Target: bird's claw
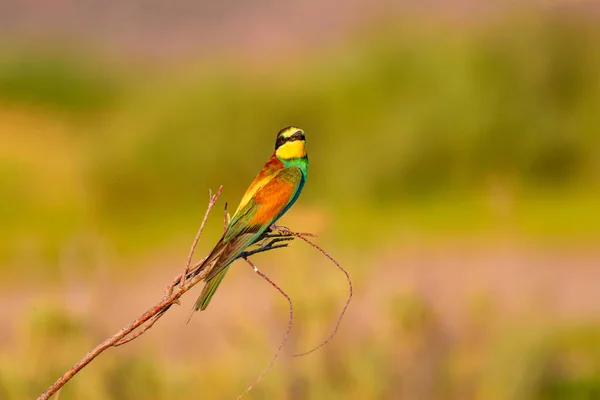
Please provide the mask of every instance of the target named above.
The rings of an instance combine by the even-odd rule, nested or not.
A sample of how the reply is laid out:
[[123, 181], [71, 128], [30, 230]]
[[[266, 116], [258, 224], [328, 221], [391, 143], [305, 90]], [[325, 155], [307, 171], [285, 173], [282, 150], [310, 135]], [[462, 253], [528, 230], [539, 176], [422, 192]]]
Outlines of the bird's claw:
[[[276, 243], [281, 242], [293, 240], [293, 238], [289, 237], [279, 237], [271, 238], [271, 240], [270, 241], [268, 237], [264, 239], [263, 244], [256, 250], [259, 251], [264, 251], [272, 249]], [[282, 245], [278, 245], [278, 247], [283, 247]], [[285, 246], [289, 245], [286, 242]]]
[[240, 256], [242, 258], [246, 258], [250, 256], [258, 253], [267, 251], [279, 248], [287, 247], [290, 243], [279, 243], [284, 242], [290, 241], [294, 239], [293, 237], [265, 236], [265, 237], [260, 246], [256, 249], [243, 252]]
[[270, 231], [272, 232], [277, 231], [281, 233], [288, 234], [291, 232], [290, 229], [284, 226], [280, 226], [275, 224], [272, 224], [269, 228]]

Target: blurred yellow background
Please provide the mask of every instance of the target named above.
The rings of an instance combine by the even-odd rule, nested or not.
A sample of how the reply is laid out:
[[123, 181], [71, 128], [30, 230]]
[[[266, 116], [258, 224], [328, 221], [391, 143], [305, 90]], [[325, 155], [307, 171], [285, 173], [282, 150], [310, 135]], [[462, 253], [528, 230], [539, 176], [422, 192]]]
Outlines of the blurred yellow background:
[[[0, 7], [0, 400], [33, 399], [93, 347], [161, 298], [164, 288], [181, 269], [208, 202], [208, 189], [225, 188], [199, 246], [198, 259], [220, 238], [224, 200], [233, 211], [246, 187], [272, 152], [277, 130], [292, 123], [306, 131], [311, 171], [302, 197], [280, 222], [294, 230], [318, 233], [320, 243], [350, 271], [356, 292], [336, 339], [318, 352], [297, 360], [288, 354], [310, 348], [329, 334], [348, 294], [343, 275], [311, 248], [298, 241], [289, 248], [254, 257], [254, 262], [291, 296], [296, 312], [289, 350], [247, 398], [256, 399], [600, 399], [600, 15], [594, 1], [552, 1], [516, 7], [509, 2], [441, 1], [426, 2], [302, 1], [296, 3], [159, 1], [95, 2], [94, 1], [9, 2]], [[183, 323], [200, 285], [148, 333], [128, 345], [108, 350], [65, 386], [59, 399], [233, 399], [255, 380], [273, 355], [287, 324], [286, 300], [238, 260], [207, 311], [196, 315], [188, 326]]]

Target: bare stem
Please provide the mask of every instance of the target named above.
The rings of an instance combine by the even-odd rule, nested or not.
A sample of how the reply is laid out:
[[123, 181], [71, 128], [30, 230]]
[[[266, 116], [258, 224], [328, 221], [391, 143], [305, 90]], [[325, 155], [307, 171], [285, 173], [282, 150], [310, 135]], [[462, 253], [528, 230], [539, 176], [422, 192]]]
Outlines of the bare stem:
[[292, 328], [293, 316], [293, 308], [291, 298], [274, 282], [263, 273], [247, 258], [243, 257], [246, 262], [252, 267], [255, 273], [256, 273], [278, 291], [287, 299], [289, 306], [289, 315], [288, 326], [283, 338], [273, 357], [268, 365], [265, 369], [259, 376], [253, 384], [249, 386], [246, 390], [237, 397], [237, 400], [241, 399], [245, 395], [253, 389], [262, 379], [272, 367], [279, 356], [289, 337]]
[[[88, 353], [76, 364], [71, 368], [44, 392], [38, 398], [38, 400], [44, 400], [48, 399], [58, 390], [82, 369], [101, 353], [108, 348], [116, 345], [132, 332], [153, 317], [161, 313], [172, 304], [176, 302], [179, 298], [207, 275], [210, 270], [205, 270], [194, 277], [185, 287], [179, 286], [179, 290], [175, 291], [172, 295], [164, 298], [154, 306], [145, 312], [132, 322], [101, 343]], [[180, 280], [180, 275], [175, 278]]]
[[191, 247], [185, 267], [183, 273], [179, 282], [181, 286], [184, 286], [185, 281], [190, 268], [191, 261], [196, 247], [200, 237], [204, 229], [209, 214], [222, 192], [223, 186], [221, 185], [216, 193], [213, 195], [211, 190], [209, 190], [209, 203], [200, 227], [196, 235]]
[[328, 338], [317, 346], [307, 351], [293, 355], [293, 357], [299, 357], [307, 355], [319, 349], [329, 342], [337, 333], [343, 317], [345, 314], [351, 301], [353, 294], [353, 288], [351, 279], [349, 273], [331, 256], [319, 246], [306, 238], [307, 234], [292, 232], [288, 228], [286, 232], [301, 239], [311, 246], [316, 249], [333, 263], [345, 274], [349, 288], [349, 294], [346, 302], [338, 318], [333, 331]]
[[[222, 190], [222, 185], [214, 196], [211, 194], [208, 207], [200, 228], [192, 245], [184, 273], [176, 276], [172, 282], [168, 285], [166, 294], [161, 301], [149, 309], [128, 325], [124, 327], [101, 343], [89, 352], [77, 363], [58, 379], [45, 391], [39, 396], [37, 400], [46, 400], [56, 393], [73, 377], [101, 353], [110, 347], [124, 344], [138, 337], [152, 327], [155, 323], [172, 304], [177, 303], [182, 295], [203, 279], [210, 271], [210, 269], [206, 269], [200, 272], [191, 279], [187, 285], [181, 285], [190, 269], [191, 260], [196, 246], [205, 224], [207, 218], [216, 201], [220, 195]], [[134, 331], [147, 322], [149, 323], [140, 330], [129, 337], [128, 336]], [[194, 268], [198, 268], [201, 264], [201, 262], [194, 265]], [[179, 289], [173, 291], [177, 285]]]
[[[98, 345], [52, 384], [49, 388], [40, 395], [36, 400], [47, 400], [54, 394], [58, 395], [62, 387], [101, 353], [110, 347], [123, 345], [137, 338], [150, 329], [173, 304], [178, 304], [180, 297], [208, 275], [212, 268], [202, 268], [204, 259], [190, 266], [197, 244], [205, 226], [208, 216], [220, 195], [222, 190], [222, 185], [215, 194], [210, 193], [208, 207], [191, 247], [183, 273], [177, 275], [167, 287], [164, 297], [157, 303], [132, 322]], [[333, 332], [323, 343], [309, 351], [293, 356], [302, 356], [313, 352], [323, 346], [335, 336], [352, 297], [352, 284], [348, 272], [344, 269], [327, 253], [317, 245], [305, 238], [316, 236], [308, 233], [293, 232], [285, 227], [273, 227], [273, 229], [264, 235], [264, 242], [255, 249], [243, 253], [240, 257], [245, 259], [259, 276], [267, 281], [287, 299], [289, 306], [289, 318], [288, 327], [282, 340], [273, 358], [267, 367], [252, 385], [245, 390], [238, 398], [242, 397], [258, 384], [265, 375], [269, 371], [280, 354], [290, 334], [293, 318], [293, 311], [291, 299], [284, 291], [257, 268], [247, 257], [254, 254], [288, 246], [286, 242], [296, 237], [306, 242], [324, 255], [331, 261], [345, 274], [348, 281], [350, 292], [349, 297], [338, 319]], [[227, 216], [227, 224], [231, 220], [225, 210], [224, 221]]]
[[164, 314], [164, 312], [162, 312], [152, 317], [148, 323], [136, 332], [130, 336], [122, 339], [113, 344], [115, 345], [113, 346], [117, 347], [127, 343], [135, 339], [144, 333], [154, 325]]

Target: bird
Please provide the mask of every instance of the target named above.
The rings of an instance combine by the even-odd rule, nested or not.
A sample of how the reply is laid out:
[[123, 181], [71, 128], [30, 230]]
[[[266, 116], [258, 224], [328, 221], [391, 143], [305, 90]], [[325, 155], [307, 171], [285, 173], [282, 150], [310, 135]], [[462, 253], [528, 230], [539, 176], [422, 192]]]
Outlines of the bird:
[[251, 183], [242, 198], [223, 235], [204, 261], [194, 273], [195, 275], [212, 265], [212, 268], [205, 278], [205, 285], [190, 314], [190, 318], [195, 311], [206, 309], [232, 263], [245, 252], [248, 247], [258, 242], [263, 236], [292, 206], [298, 198], [305, 184], [308, 170], [308, 158], [306, 150], [305, 134], [302, 129], [292, 126], [288, 126], [279, 131], [276, 138], [274, 152]]

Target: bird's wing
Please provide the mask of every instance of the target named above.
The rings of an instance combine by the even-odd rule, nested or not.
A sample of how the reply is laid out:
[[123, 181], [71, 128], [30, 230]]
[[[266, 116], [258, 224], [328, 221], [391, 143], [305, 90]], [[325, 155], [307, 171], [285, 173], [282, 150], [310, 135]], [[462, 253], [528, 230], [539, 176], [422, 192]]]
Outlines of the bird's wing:
[[279, 171], [261, 188], [255, 194], [237, 214], [232, 221], [222, 241], [218, 245], [220, 254], [213, 269], [206, 277], [207, 281], [213, 278], [224, 268], [236, 259], [245, 249], [256, 241], [266, 229], [270, 227], [283, 214], [287, 207], [297, 196], [297, 192], [302, 186], [304, 177], [298, 167], [290, 167]]
[[249, 200], [253, 198], [256, 192], [266, 185], [279, 171], [285, 168], [280, 160], [274, 154], [261, 169], [244, 194], [234, 214], [234, 218], [247, 204]]

